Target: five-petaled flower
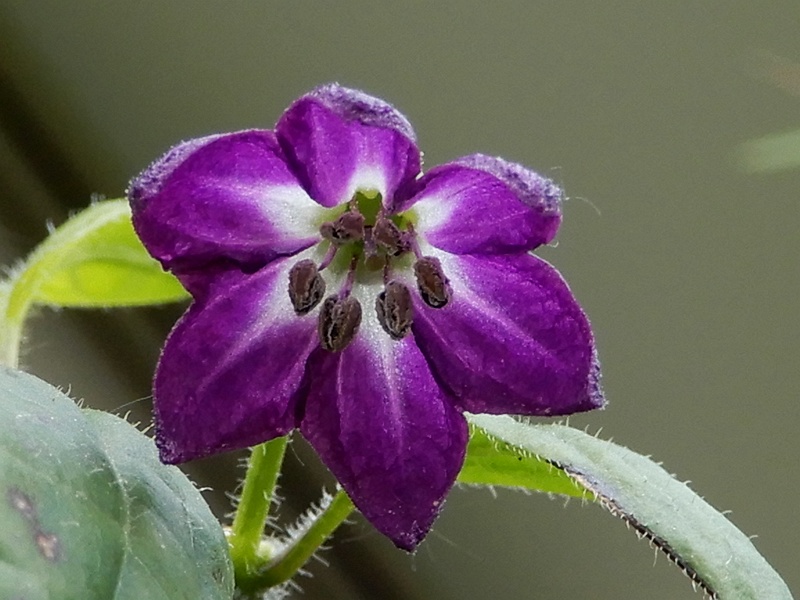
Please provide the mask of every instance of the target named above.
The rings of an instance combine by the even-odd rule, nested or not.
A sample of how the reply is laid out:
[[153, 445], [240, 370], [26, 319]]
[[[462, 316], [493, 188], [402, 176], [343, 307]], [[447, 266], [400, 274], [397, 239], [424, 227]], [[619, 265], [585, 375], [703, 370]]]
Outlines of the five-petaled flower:
[[294, 101], [272, 130], [248, 130], [180, 143], [133, 180], [129, 190], [134, 226], [149, 251], [186, 286], [195, 300], [171, 332], [163, 350], [154, 380], [156, 438], [163, 462], [174, 463], [263, 442], [299, 428], [366, 518], [400, 547], [412, 550], [427, 533], [462, 465], [469, 433], [463, 412], [532, 415], [563, 415], [604, 405], [590, 324], [556, 269], [528, 252], [553, 240], [561, 219], [559, 187], [517, 164], [481, 155], [468, 156], [421, 174], [421, 158], [410, 123], [389, 104], [358, 91], [327, 84]]

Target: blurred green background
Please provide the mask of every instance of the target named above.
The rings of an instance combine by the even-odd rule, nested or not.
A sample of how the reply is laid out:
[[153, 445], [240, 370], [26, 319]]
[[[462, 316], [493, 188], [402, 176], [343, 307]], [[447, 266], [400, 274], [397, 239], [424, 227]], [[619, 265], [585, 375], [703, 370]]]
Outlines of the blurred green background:
[[[558, 180], [570, 196], [557, 246], [541, 252], [561, 270], [594, 321], [610, 408], [571, 421], [661, 461], [743, 529], [794, 590], [800, 590], [800, 520], [797, 516], [800, 378], [800, 202], [800, 170], [749, 171], [742, 166], [741, 144], [758, 137], [800, 128], [800, 6], [795, 2], [393, 2], [159, 2], [3, 0], [0, 17], [0, 263], [10, 264], [44, 238], [46, 220], [59, 223], [96, 193], [118, 198], [129, 178], [178, 140], [218, 131], [271, 126], [294, 97], [321, 83], [335, 80], [393, 101], [414, 123], [429, 167], [476, 150], [520, 161]], [[697, 598], [687, 578], [601, 508], [515, 492], [460, 489], [453, 492], [430, 537], [413, 557], [397, 551], [359, 518], [340, 531], [322, 563], [309, 566], [314, 578], [299, 579], [305, 598], [455, 599]], [[133, 311], [43, 313], [30, 329], [22, 366], [94, 405], [149, 420], [149, 380], [162, 339], [182, 306]], [[316, 497], [325, 473], [301, 442], [290, 455], [282, 515], [290, 517]], [[224, 490], [237, 474], [237, 456], [230, 455], [190, 466], [197, 484]], [[207, 493], [217, 512], [226, 512], [224, 495]]]

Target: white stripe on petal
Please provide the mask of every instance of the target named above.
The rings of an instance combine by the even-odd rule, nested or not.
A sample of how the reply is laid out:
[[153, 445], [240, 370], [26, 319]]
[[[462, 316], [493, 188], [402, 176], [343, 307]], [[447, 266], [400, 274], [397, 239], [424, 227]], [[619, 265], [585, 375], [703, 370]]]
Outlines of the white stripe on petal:
[[259, 202], [265, 215], [274, 224], [279, 226], [284, 232], [292, 237], [302, 237], [313, 236], [317, 234], [324, 214], [324, 209], [312, 199], [308, 195], [301, 187], [293, 185], [286, 186], [275, 186], [259, 189]]
[[340, 202], [346, 202], [358, 191], [377, 191], [384, 199], [387, 193], [386, 173], [380, 168], [376, 166], [372, 166], [362, 165], [354, 172], [347, 187], [348, 191], [347, 197], [343, 198]]

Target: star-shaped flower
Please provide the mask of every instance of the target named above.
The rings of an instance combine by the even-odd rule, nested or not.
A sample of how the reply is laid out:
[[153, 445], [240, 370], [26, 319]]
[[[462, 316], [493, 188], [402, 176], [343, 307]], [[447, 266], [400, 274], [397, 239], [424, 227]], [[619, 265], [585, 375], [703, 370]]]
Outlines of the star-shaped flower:
[[558, 271], [528, 251], [553, 240], [561, 219], [559, 188], [546, 178], [502, 159], [475, 154], [421, 173], [421, 157], [410, 122], [389, 104], [358, 91], [327, 84], [294, 101], [272, 130], [248, 130], [180, 143], [133, 180], [129, 190], [134, 226], [149, 251], [186, 286], [195, 300], [171, 332], [163, 350], [154, 380], [156, 438], [163, 462], [175, 463], [261, 443], [299, 428], [366, 518], [400, 547], [411, 550], [425, 537], [463, 463], [469, 430], [462, 412], [531, 415], [563, 415], [604, 405], [591, 326]]

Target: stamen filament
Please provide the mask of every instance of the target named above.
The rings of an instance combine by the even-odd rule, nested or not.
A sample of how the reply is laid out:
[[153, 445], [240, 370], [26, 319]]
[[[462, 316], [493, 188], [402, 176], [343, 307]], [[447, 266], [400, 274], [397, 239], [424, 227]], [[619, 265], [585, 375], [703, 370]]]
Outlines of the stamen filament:
[[419, 246], [417, 239], [416, 233], [414, 227], [412, 223], [408, 223], [407, 236], [406, 240], [410, 249], [414, 254], [417, 260], [423, 259], [423, 255]]
[[335, 257], [339, 247], [335, 244], [331, 243], [325, 255], [322, 260], [318, 266], [318, 271], [322, 271], [329, 266]]
[[390, 260], [388, 256], [385, 259], [383, 269], [383, 280], [384, 284], [388, 284], [390, 280], [391, 269]]
[[338, 297], [343, 300], [349, 296], [352, 290], [354, 284], [358, 265], [358, 261], [361, 256], [359, 252], [354, 254], [351, 260], [348, 272], [347, 277], [342, 287], [339, 292]]

